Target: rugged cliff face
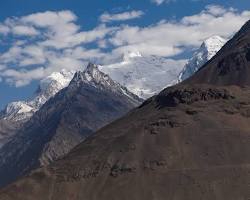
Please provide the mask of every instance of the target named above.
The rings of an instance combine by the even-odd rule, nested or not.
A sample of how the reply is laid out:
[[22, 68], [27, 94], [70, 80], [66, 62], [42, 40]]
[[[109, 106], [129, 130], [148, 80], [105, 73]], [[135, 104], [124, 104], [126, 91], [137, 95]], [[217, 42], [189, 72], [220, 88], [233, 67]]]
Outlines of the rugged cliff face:
[[46, 165], [52, 161], [59, 158], [69, 152], [75, 146], [98, 129], [115, 119], [119, 118], [131, 109], [138, 105], [141, 101], [138, 97], [128, 91], [127, 89], [115, 82], [106, 75], [98, 70], [97, 66], [90, 64], [84, 72], [77, 72], [74, 77], [69, 86], [61, 91], [53, 98], [46, 102], [39, 111], [37, 111], [34, 115], [15, 136], [15, 137], [2, 147], [0, 151], [0, 184], [3, 185], [25, 174], [35, 167], [42, 165]]

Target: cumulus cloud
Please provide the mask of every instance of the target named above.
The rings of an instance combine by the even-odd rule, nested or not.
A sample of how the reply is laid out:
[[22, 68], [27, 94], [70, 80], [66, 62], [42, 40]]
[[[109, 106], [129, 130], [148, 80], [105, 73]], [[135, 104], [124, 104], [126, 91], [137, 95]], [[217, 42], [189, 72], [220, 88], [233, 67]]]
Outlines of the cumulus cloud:
[[39, 33], [35, 28], [27, 26], [23, 26], [19, 25], [21, 26], [16, 26], [12, 28], [12, 33], [18, 35], [25, 35], [30, 36], [39, 34]]
[[28, 84], [34, 80], [38, 80], [46, 76], [55, 71], [59, 71], [64, 68], [71, 70], [76, 70], [80, 69], [89, 61], [99, 62], [97, 64], [109, 64], [114, 62], [128, 52], [140, 52], [143, 56], [152, 55], [168, 57], [176, 56], [184, 51], [198, 47], [204, 39], [213, 35], [219, 35], [225, 38], [230, 38], [250, 17], [250, 11], [246, 11], [240, 12], [232, 8], [226, 8], [216, 5], [209, 5], [200, 12], [190, 16], [185, 16], [179, 20], [171, 21], [162, 20], [155, 24], [151, 24], [143, 27], [137, 26], [121, 25], [113, 26], [106, 22], [136, 18], [140, 16], [144, 13], [140, 11], [122, 13], [113, 15], [105, 13], [99, 18], [101, 23], [89, 30], [85, 30], [77, 24], [77, 17], [72, 11], [46, 12], [36, 13], [18, 18], [9, 18], [0, 24], [0, 33], [5, 35], [2, 40], [7, 39], [10, 45], [8, 49], [0, 54], [0, 78], [9, 83], [19, 87]]
[[205, 10], [195, 15], [183, 17], [183, 18], [177, 21], [162, 21], [156, 24], [147, 27], [131, 26], [122, 26], [109, 41], [111, 44], [117, 47], [113, 51], [118, 52], [129, 49], [133, 51], [138, 51], [144, 54], [151, 54], [163, 56], [172, 56], [182, 52], [187, 48], [199, 46], [203, 40], [213, 35], [219, 35], [226, 38], [230, 38], [250, 17], [250, 11], [245, 11], [240, 13], [235, 10], [230, 8], [228, 9], [218, 6], [212, 5], [214, 6], [207, 6]]
[[168, 3], [176, 1], [174, 0], [151, 0], [151, 2], [157, 4], [157, 5], [161, 5], [163, 3]]
[[34, 69], [27, 71], [28, 70], [19, 71], [11, 69], [7, 69], [6, 71], [2, 72], [3, 76], [5, 77], [7, 82], [11, 84], [13, 84], [17, 87], [19, 87], [24, 86], [28, 84], [33, 80], [38, 80], [44, 77], [44, 68], [40, 67], [35, 69]]
[[[5, 79], [9, 83], [19, 87], [28, 84], [33, 80], [38, 80], [46, 76], [55, 71], [61, 70], [62, 68], [75, 70], [81, 68], [89, 60], [99, 59], [106, 55], [98, 49], [88, 49], [84, 48], [84, 44], [94, 43], [104, 39], [105, 36], [115, 30], [115, 27], [108, 27], [102, 23], [93, 29], [86, 31], [81, 31], [81, 27], [76, 24], [77, 16], [70, 11], [66, 11], [54, 12], [48, 11], [46, 12], [36, 13], [19, 18], [8, 18], [0, 27], [0, 33], [6, 34], [15, 41], [10, 46], [8, 50], [0, 54], [0, 69], [2, 71], [0, 76]], [[22, 36], [22, 38], [17, 40], [11, 35]]]
[[101, 15], [100, 17], [100, 21], [105, 23], [115, 21], [122, 21], [129, 20], [137, 18], [140, 18], [143, 14], [144, 16], [144, 12], [139, 10], [140, 11], [134, 10], [133, 11], [120, 13], [116, 14], [111, 14], [107, 13], [107, 12]]
[[0, 24], [0, 34], [7, 34], [9, 31], [9, 27], [8, 27], [4, 25]]

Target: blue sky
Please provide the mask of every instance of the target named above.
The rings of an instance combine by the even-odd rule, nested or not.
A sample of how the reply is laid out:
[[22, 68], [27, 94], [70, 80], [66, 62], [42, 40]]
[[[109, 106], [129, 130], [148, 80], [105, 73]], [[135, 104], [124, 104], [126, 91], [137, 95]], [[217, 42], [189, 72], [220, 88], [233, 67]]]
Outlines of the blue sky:
[[217, 34], [229, 39], [250, 16], [250, 0], [244, 0], [150, 0], [112, 0], [106, 1], [88, 0], [1, 0], [0, 6], [0, 108], [4, 107], [9, 101], [25, 99], [33, 94], [40, 79], [52, 72], [62, 68], [77, 69], [89, 60], [102, 64], [111, 63], [123, 54], [129, 51], [138, 51], [145, 55], [152, 55], [163, 56], [176, 60], [186, 58], [194, 49], [198, 47], [202, 40], [212, 35]]

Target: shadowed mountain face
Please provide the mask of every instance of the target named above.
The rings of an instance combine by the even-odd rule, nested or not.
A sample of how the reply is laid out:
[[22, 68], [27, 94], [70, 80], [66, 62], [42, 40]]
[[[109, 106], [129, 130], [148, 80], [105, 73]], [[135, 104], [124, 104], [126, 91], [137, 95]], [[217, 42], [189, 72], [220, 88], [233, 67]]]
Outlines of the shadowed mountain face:
[[[250, 77], [245, 54], [239, 46], [245, 46], [249, 41], [248, 22], [243, 28], [219, 53], [210, 63], [206, 65], [192, 78], [181, 84], [164, 90], [158, 95], [149, 99], [138, 108], [132, 111], [122, 118], [101, 129], [94, 135], [76, 147], [62, 159], [55, 162], [51, 165], [38, 169], [32, 173], [0, 191], [0, 200], [90, 200], [136, 200], [140, 199], [147, 200], [164, 200], [168, 199], [183, 200], [246, 200], [250, 199], [250, 155], [250, 86], [240, 87], [247, 84], [248, 79], [243, 77]], [[220, 68], [215, 62], [223, 59], [228, 64]], [[231, 62], [240, 54], [238, 68]], [[241, 74], [244, 81], [240, 79]], [[221, 84], [226, 86], [216, 86]], [[235, 86], [227, 86], [231, 84]]]
[[15, 135], [15, 134], [20, 127], [21, 125], [17, 122], [15, 122], [3, 119], [0, 119], [0, 148], [6, 143], [10, 140], [11, 136]]
[[197, 73], [189, 79], [183, 82], [185, 84], [193, 84], [202, 83], [216, 85], [220, 86], [225, 85], [237, 85], [241, 86], [250, 85], [250, 21], [248, 21], [236, 35], [218, 52], [216, 56], [212, 59], [199, 70], [199, 73]]
[[32, 169], [41, 165], [45, 165], [69, 152], [72, 148], [78, 144], [98, 129], [111, 122], [111, 121], [120, 117], [139, 104], [140, 99], [118, 84], [114, 82], [106, 75], [99, 71], [95, 65], [89, 65], [85, 72], [77, 72], [75, 76], [68, 87], [64, 89], [46, 103], [24, 126], [16, 135], [16, 136], [0, 149], [0, 185], [4, 185], [27, 173]]

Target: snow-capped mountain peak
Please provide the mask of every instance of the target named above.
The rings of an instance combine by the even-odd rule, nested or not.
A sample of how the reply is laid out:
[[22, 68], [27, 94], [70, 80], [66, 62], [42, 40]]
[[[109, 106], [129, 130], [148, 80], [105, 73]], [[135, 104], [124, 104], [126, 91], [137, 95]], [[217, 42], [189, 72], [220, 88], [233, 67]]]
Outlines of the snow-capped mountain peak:
[[78, 84], [85, 83], [89, 84], [93, 86], [98, 86], [107, 84], [108, 81], [110, 81], [110, 78], [105, 74], [99, 70], [97, 65], [90, 63], [89, 63], [85, 70], [83, 72], [81, 71], [76, 72], [72, 81], [73, 82]]
[[219, 36], [212, 36], [204, 41], [200, 47], [193, 55], [191, 59], [189, 59], [189, 60], [181, 72], [178, 79], [179, 82], [183, 81], [191, 76], [201, 67], [214, 56], [215, 56], [218, 51], [223, 47], [226, 42], [227, 41], [223, 38]]
[[4, 119], [16, 121], [20, 121], [24, 120], [25, 121], [29, 119], [44, 103], [58, 92], [69, 84], [74, 75], [74, 71], [71, 71], [63, 70], [59, 72], [55, 72], [40, 81], [39, 87], [34, 96], [32, 99], [25, 101], [21, 101], [13, 102], [8, 104], [3, 112], [2, 116]]
[[53, 96], [62, 89], [68, 86], [74, 75], [74, 71], [68, 71], [64, 69], [62, 71], [58, 72], [53, 72], [52, 74], [45, 78], [40, 81], [39, 88], [34, 98], [30, 102], [29, 100], [29, 105], [30, 105], [35, 108], [38, 109], [50, 98]]
[[162, 89], [171, 84], [171, 85], [177, 82], [177, 78], [187, 60], [183, 60], [175, 61], [175, 60], [157, 56], [143, 56], [138, 52], [134, 52], [132, 53], [126, 54], [122, 60], [112, 64], [107, 65], [99, 66], [99, 69], [110, 76], [114, 80], [118, 82], [123, 85], [135, 94], [140, 97], [144, 99], [148, 98], [161, 91]]
[[43, 91], [45, 91], [52, 86], [56, 85], [55, 84], [59, 87], [63, 87], [68, 84], [71, 80], [72, 78], [72, 74], [74, 74], [74, 71], [68, 71], [64, 69], [62, 71], [58, 72], [53, 72], [52, 74], [40, 81], [40, 89]]
[[29, 106], [27, 102], [23, 101], [18, 101], [16, 102], [12, 102], [7, 105], [4, 111], [4, 118], [7, 119], [13, 119], [15, 121], [20, 121], [30, 117], [33, 115], [33, 107]]
[[202, 49], [203, 47], [203, 50], [207, 52], [207, 57], [209, 61], [222, 47], [226, 42], [227, 41], [223, 38], [219, 36], [215, 36], [217, 35], [213, 36], [207, 39], [202, 43], [201, 48]]
[[75, 83], [79, 86], [84, 84], [88, 86], [92, 86], [98, 88], [102, 90], [108, 90], [113, 92], [117, 94], [124, 94], [132, 99], [135, 99], [141, 101], [139, 97], [132, 93], [125, 87], [121, 85], [117, 82], [111, 79], [110, 76], [99, 70], [99, 66], [91, 63], [89, 63], [87, 67], [83, 72], [81, 71], [76, 72], [70, 84], [71, 87], [75, 87]]

